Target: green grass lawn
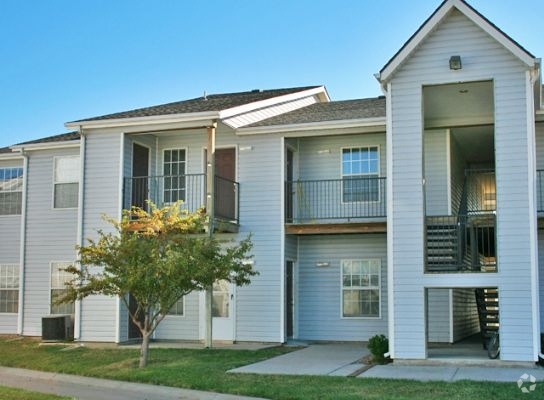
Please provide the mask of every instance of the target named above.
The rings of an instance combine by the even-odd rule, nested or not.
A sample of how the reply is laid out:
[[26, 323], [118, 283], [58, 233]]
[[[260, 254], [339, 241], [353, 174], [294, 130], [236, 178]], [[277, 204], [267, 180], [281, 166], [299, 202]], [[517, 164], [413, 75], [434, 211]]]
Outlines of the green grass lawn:
[[[365, 379], [345, 377], [308, 376], [283, 376], [240, 374], [227, 374], [227, 370], [262, 360], [291, 351], [291, 349], [280, 347], [255, 351], [208, 349], [151, 349], [148, 368], [138, 370], [138, 350], [116, 348], [92, 349], [84, 347], [70, 348], [62, 346], [40, 346], [38, 341], [29, 339], [11, 340], [0, 337], [0, 365], [7, 366], [65, 373], [194, 389], [277, 399], [324, 399], [339, 400], [358, 399], [446, 399], [451, 400], [480, 399], [509, 400], [521, 395], [516, 383], [489, 383], [465, 381], [452, 383], [440, 382], [421, 382], [402, 380]], [[535, 397], [542, 387], [529, 397]]]
[[39, 393], [18, 389], [11, 388], [0, 386], [0, 399], [5, 400], [55, 400], [70, 399], [67, 397], [61, 397], [53, 395]]

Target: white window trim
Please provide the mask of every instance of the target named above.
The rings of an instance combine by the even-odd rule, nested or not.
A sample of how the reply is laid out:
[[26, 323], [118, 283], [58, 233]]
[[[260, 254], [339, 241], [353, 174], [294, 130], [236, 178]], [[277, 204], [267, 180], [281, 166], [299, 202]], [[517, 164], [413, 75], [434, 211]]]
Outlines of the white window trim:
[[[62, 261], [51, 261], [49, 264], [49, 314], [52, 315], [66, 315], [65, 313], [57, 314], [53, 314], [52, 311], [52, 290], [55, 289], [59, 289], [57, 288], [53, 288], [52, 285], [52, 275], [53, 269], [55, 266], [58, 270], [59, 265], [63, 268], [73, 264], [72, 262]], [[74, 303], [74, 313], [71, 313], [72, 315], [75, 314], [75, 301]]]
[[[344, 320], [378, 320], [382, 319], [382, 260], [379, 258], [347, 258], [340, 260], [340, 318]], [[349, 317], [345, 317], [343, 311], [343, 292], [344, 288], [343, 283], [343, 274], [342, 263], [345, 261], [378, 261], [380, 265], [379, 270], [378, 278], [379, 280], [378, 284], [379, 296], [379, 311], [378, 316], [371, 316]]]
[[[21, 204], [22, 202], [23, 204], [22, 196], [24, 184], [24, 179], [26, 179], [26, 175], [25, 177], [26, 171], [24, 170], [24, 166], [19, 165], [17, 166], [11, 166], [5, 165], [7, 166], [0, 166], [0, 169], [22, 169], [23, 187], [21, 187], [21, 190], [17, 191], [7, 191], [4, 193], [15, 193], [20, 192], [21, 194]], [[3, 218], [17, 216], [21, 216], [22, 214], [22, 204], [21, 205], [21, 212], [17, 214], [0, 214], [0, 218]]]
[[[160, 172], [159, 176], [162, 176], [163, 181], [162, 183], [163, 187], [159, 194], [161, 203], [165, 205], [170, 205], [174, 202], [166, 202], [164, 198], [165, 188], [164, 189], [165, 183], [165, 177], [168, 176], [164, 174], [165, 156], [165, 151], [179, 150], [183, 150], [185, 153], [185, 173], [183, 174], [185, 177], [185, 187], [186, 189], [185, 196], [187, 199], [187, 180], [189, 161], [189, 152], [188, 147], [167, 147], [161, 149], [161, 159], [159, 164]], [[185, 199], [184, 204], [187, 203]]]
[[[81, 160], [80, 155], [64, 155], [62, 156], [54, 156], [53, 159], [52, 187], [52, 191], [51, 195], [52, 197], [51, 206], [52, 210], [73, 210], [78, 208], [79, 198], [76, 206], [72, 207], [55, 207], [55, 188], [57, 184], [71, 184], [76, 183], [79, 185], [81, 184], [80, 180], [81, 180], [80, 174], [81, 168]], [[56, 182], [55, 176], [57, 161], [57, 159], [63, 159], [66, 158], [79, 158], [80, 167], [78, 169], [78, 180], [76, 181]], [[79, 188], [78, 190], [78, 197], [79, 195]]]
[[[0, 312], [0, 315], [12, 316], [16, 315], [15, 316], [19, 314], [19, 303], [20, 289], [21, 283], [19, 280], [17, 288], [1, 288], [0, 286], [0, 291], [7, 290], [12, 290], [17, 292], [18, 293], [18, 297], [17, 306], [18, 310], [15, 312]], [[20, 269], [20, 265], [16, 263], [0, 263], [0, 267], [5, 266], [16, 266], [17, 268], [17, 273], [16, 278], [19, 279]]]
[[[377, 144], [373, 145], [351, 146], [345, 146], [340, 148], [340, 173], [342, 181], [340, 196], [341, 198], [341, 204], [345, 205], [356, 204], [363, 204], [380, 203], [383, 201], [382, 196], [382, 191], [380, 183], [381, 181], [381, 150], [380, 145]], [[378, 200], [372, 201], [356, 201], [348, 202], [344, 201], [343, 188], [344, 190], [344, 177], [349, 175], [343, 175], [343, 151], [346, 149], [356, 149], [369, 148], [373, 148], [377, 148], [378, 160], [377, 180], [378, 184]], [[359, 174], [356, 176], [372, 176], [377, 174]]]

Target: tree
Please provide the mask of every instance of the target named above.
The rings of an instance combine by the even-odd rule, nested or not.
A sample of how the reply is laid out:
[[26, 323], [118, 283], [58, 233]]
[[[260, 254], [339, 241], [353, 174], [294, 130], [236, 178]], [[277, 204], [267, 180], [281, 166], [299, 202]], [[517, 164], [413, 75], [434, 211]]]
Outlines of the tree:
[[[69, 282], [66, 293], [58, 302], [69, 302], [96, 294], [118, 296], [127, 308], [131, 319], [142, 335], [139, 366], [144, 368], [147, 364], [149, 343], [152, 334], [168, 312], [180, 298], [196, 290], [203, 290], [212, 286], [215, 281], [226, 280], [239, 286], [250, 284], [250, 278], [256, 274], [248, 260], [252, 257], [249, 253], [252, 247], [250, 236], [236, 244], [224, 246], [212, 235], [203, 234], [207, 216], [202, 210], [192, 213], [181, 210], [179, 202], [161, 209], [149, 202], [150, 212], [138, 207], [123, 211], [121, 222], [105, 216], [104, 219], [115, 227], [113, 234], [98, 231], [98, 241], [88, 239], [86, 246], [78, 247], [79, 257], [78, 264], [65, 269], [74, 274], [74, 279]], [[137, 302], [137, 308], [132, 312], [129, 307], [129, 295]]]

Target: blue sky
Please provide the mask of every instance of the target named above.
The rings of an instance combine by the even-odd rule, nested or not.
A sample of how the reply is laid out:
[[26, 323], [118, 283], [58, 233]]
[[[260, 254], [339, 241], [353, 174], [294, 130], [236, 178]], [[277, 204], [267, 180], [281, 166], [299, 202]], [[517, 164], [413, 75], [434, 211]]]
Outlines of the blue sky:
[[[73, 120], [201, 96], [203, 92], [218, 93], [324, 84], [333, 100], [379, 96], [381, 91], [373, 76], [440, 4], [441, 0], [190, 0], [47, 0], [1, 0], [0, 8], [0, 147], [65, 132], [64, 123]], [[470, 4], [537, 57], [544, 56], [541, 23], [544, 13], [544, 0], [469, 0]]]

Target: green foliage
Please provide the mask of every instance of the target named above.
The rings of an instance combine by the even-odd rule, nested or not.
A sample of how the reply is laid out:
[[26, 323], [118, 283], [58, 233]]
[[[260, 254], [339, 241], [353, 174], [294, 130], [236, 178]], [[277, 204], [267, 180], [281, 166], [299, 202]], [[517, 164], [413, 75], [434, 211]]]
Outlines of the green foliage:
[[370, 351], [373, 356], [373, 360], [378, 363], [384, 363], [384, 354], [389, 351], [389, 343], [387, 338], [382, 334], [378, 334], [380, 335], [375, 335], [369, 339], [368, 343], [368, 347]]
[[0, 398], [3, 400], [60, 400], [64, 399], [69, 400], [71, 399], [68, 397], [64, 397], [58, 396], [51, 394], [41, 393], [19, 389], [11, 388], [0, 386]]
[[125, 210], [121, 221], [105, 218], [115, 229], [112, 233], [98, 232], [98, 240], [88, 240], [87, 246], [79, 247], [79, 266], [74, 265], [65, 269], [75, 275], [66, 294], [58, 303], [69, 302], [95, 294], [119, 296], [129, 310], [128, 304], [129, 294], [137, 301], [137, 309], [129, 314], [133, 322], [139, 328], [145, 343], [173, 305], [182, 297], [196, 290], [202, 290], [211, 287], [216, 280], [226, 280], [239, 286], [249, 284], [251, 277], [257, 274], [248, 261], [252, 245], [250, 237], [229, 246], [221, 243], [214, 237], [204, 234], [207, 215], [201, 211], [190, 213], [180, 209], [180, 202], [160, 209], [149, 202], [150, 212], [134, 206], [131, 210]]

